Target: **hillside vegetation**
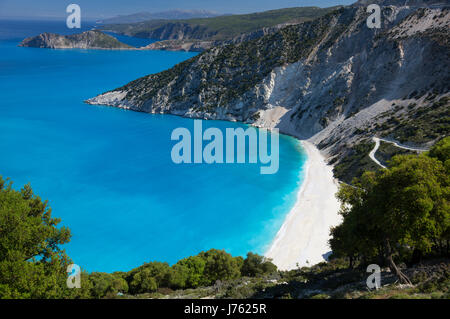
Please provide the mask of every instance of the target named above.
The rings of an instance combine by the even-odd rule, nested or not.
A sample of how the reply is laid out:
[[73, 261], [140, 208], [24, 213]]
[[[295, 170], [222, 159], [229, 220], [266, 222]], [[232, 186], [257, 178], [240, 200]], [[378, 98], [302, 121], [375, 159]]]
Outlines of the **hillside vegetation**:
[[289, 8], [242, 15], [231, 15], [208, 18], [199, 18], [183, 20], [153, 20], [132, 24], [109, 24], [101, 27], [101, 29], [115, 32], [132, 36], [157, 39], [162, 40], [187, 39], [210, 40], [229, 40], [241, 34], [255, 31], [259, 29], [285, 23], [297, 23], [310, 20], [323, 15], [331, 11], [336, 8], [302, 7], [296, 8]]

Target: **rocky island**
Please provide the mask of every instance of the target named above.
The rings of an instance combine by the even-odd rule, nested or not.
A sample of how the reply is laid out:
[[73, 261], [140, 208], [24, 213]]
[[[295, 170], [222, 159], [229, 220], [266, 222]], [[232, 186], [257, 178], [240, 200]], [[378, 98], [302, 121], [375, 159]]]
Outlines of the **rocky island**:
[[119, 41], [115, 38], [100, 31], [96, 30], [91, 30], [79, 34], [67, 35], [60, 35], [52, 33], [43, 33], [37, 36], [27, 38], [23, 40], [19, 46], [26, 47], [46, 48], [57, 49], [71, 49], [75, 48], [84, 49], [134, 49], [133, 47]]

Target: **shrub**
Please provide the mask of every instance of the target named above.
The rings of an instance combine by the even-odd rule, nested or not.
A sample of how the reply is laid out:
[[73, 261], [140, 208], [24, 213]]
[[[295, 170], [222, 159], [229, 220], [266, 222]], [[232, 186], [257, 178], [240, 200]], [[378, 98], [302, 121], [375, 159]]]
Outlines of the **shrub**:
[[272, 263], [270, 259], [266, 259], [265, 257], [249, 252], [246, 259], [244, 261], [241, 270], [241, 274], [244, 276], [254, 277], [266, 274], [276, 272], [278, 268]]

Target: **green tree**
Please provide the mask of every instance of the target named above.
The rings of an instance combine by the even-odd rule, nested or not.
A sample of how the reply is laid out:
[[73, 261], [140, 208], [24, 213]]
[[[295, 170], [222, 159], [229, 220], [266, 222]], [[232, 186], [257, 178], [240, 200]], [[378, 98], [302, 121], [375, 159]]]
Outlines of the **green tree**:
[[143, 265], [131, 271], [126, 277], [126, 279], [129, 284], [129, 289], [131, 293], [143, 293], [156, 291], [160, 287], [169, 287], [170, 272], [170, 268], [167, 263], [157, 262], [150, 262]]
[[[442, 162], [445, 168], [445, 184], [448, 187], [443, 190], [447, 192], [447, 200], [448, 198], [448, 191], [449, 193], [448, 185], [450, 185], [450, 137], [446, 137], [441, 140], [431, 149], [427, 155], [433, 158], [435, 158]], [[450, 230], [448, 218], [448, 213], [446, 221], [444, 217], [444, 221], [438, 226], [441, 226], [443, 230], [441, 231], [443, 232], [442, 239], [446, 242], [447, 248], [447, 253], [450, 239]], [[448, 210], [448, 199], [447, 201], [447, 212]]]
[[244, 276], [254, 277], [270, 273], [276, 272], [277, 268], [271, 261], [271, 260], [259, 255], [249, 252], [246, 258], [243, 262], [241, 269], [241, 274]]
[[441, 140], [431, 149], [427, 155], [430, 157], [435, 158], [442, 162], [448, 171], [449, 168], [450, 170], [450, 137], [446, 137]]
[[172, 268], [177, 271], [181, 271], [185, 276], [185, 287], [195, 288], [207, 283], [204, 277], [204, 273], [206, 264], [206, 260], [198, 256], [190, 256], [192, 257], [185, 258], [176, 263]]
[[118, 292], [124, 293], [128, 292], [128, 285], [124, 278], [117, 274], [112, 274], [96, 272], [88, 276], [89, 280], [92, 284], [90, 291], [93, 298], [101, 298], [109, 296], [115, 296]]
[[169, 287], [175, 289], [183, 289], [189, 287], [190, 287], [188, 283], [189, 276], [190, 270], [189, 268], [183, 265], [181, 265], [177, 263], [177, 264], [173, 265], [170, 270], [168, 276]]
[[59, 246], [69, 242], [71, 235], [69, 229], [65, 227], [57, 227], [61, 220], [52, 217], [50, 209], [47, 202], [34, 195], [31, 187], [27, 185], [19, 191], [13, 190], [12, 185], [0, 177], [0, 298], [58, 298], [75, 296], [81, 292], [69, 292], [66, 286], [66, 270], [71, 261]]
[[363, 217], [365, 212], [365, 208], [362, 200], [373, 181], [375, 177], [375, 173], [371, 172], [367, 172], [359, 179], [353, 181], [354, 186], [346, 184], [341, 184], [339, 191], [336, 195], [342, 204], [339, 212], [343, 218], [343, 223], [335, 227], [331, 227], [331, 238], [329, 242], [333, 252], [333, 256], [338, 257], [348, 257], [350, 261], [350, 268], [353, 268], [353, 262], [359, 258], [366, 260], [372, 259], [381, 253], [379, 249], [370, 244], [371, 240], [368, 225]]
[[132, 276], [132, 279], [130, 285], [130, 292], [134, 294], [150, 292], [156, 291], [158, 287], [156, 279], [153, 277], [151, 271], [148, 269], [142, 269], [142, 270], [136, 273]]
[[218, 280], [224, 280], [233, 279], [239, 277], [240, 273], [239, 262], [229, 254], [222, 250], [212, 249], [208, 251], [200, 253], [198, 256], [204, 259], [206, 263], [205, 262], [204, 277], [207, 284], [211, 284], [216, 282]]
[[402, 247], [410, 247], [425, 252], [429, 252], [433, 246], [448, 230], [449, 222], [449, 177], [442, 160], [447, 161], [445, 157], [440, 160], [423, 155], [419, 156], [396, 156], [390, 161], [388, 169], [378, 171], [377, 173], [367, 172], [361, 178], [354, 181], [354, 186], [342, 185], [337, 195], [342, 204], [340, 213], [343, 217], [343, 223], [330, 231], [333, 237], [330, 243], [333, 251], [350, 256], [357, 254], [369, 258], [373, 258], [377, 255], [383, 255], [392, 271], [396, 274], [403, 283], [411, 282], [400, 270], [395, 263], [394, 258]]

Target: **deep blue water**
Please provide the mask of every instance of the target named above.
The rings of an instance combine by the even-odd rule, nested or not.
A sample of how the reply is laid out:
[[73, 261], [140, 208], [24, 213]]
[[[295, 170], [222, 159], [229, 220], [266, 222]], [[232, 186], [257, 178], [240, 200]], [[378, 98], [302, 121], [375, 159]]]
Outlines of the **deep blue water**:
[[[50, 202], [54, 216], [62, 218], [62, 223], [71, 229], [73, 237], [65, 249], [73, 261], [88, 271], [125, 271], [149, 261], [155, 260], [173, 263], [182, 258], [212, 248], [225, 249], [234, 255], [244, 255], [249, 251], [263, 253], [272, 240], [295, 201], [305, 156], [298, 142], [289, 136], [280, 136], [280, 169], [276, 175], [260, 175], [260, 164], [192, 164], [177, 165], [171, 162], [170, 151], [175, 142], [170, 140], [172, 129], [179, 127], [193, 128], [193, 120], [167, 115], [153, 115], [84, 104], [83, 100], [124, 84], [141, 76], [163, 70], [195, 55], [183, 52], [145, 51], [74, 50], [56, 50], [16, 47], [21, 38], [45, 31], [63, 33], [63, 27], [35, 22], [17, 28], [17, 22], [0, 22], [0, 175], [12, 178], [16, 189], [29, 182], [37, 194]], [[203, 127], [234, 128], [244, 124], [217, 121], [203, 121]]]

